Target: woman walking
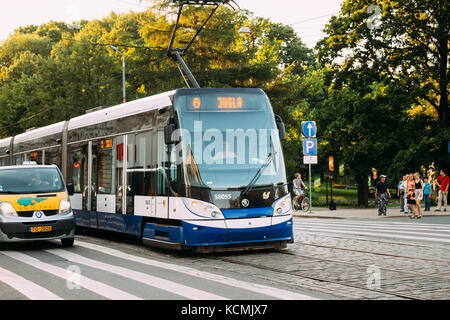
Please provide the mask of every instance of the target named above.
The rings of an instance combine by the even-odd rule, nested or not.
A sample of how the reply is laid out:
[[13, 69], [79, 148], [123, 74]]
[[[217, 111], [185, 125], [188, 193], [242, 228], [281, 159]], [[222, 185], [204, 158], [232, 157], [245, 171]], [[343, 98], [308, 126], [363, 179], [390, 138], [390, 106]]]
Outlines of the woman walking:
[[375, 195], [376, 200], [377, 198], [378, 204], [378, 216], [382, 215], [386, 216], [386, 210], [388, 199], [392, 198], [391, 197], [386, 180], [386, 176], [385, 175], [381, 175], [380, 177], [380, 181], [376, 184]]
[[414, 207], [416, 206], [415, 195], [415, 184], [413, 174], [409, 174], [407, 180], [407, 202], [408, 208], [411, 213], [410, 218], [413, 219], [415, 218], [415, 214]]
[[423, 182], [420, 178], [420, 175], [417, 171], [414, 175], [415, 189], [415, 199], [418, 212], [417, 220], [422, 218], [421, 209], [421, 201], [423, 197]]

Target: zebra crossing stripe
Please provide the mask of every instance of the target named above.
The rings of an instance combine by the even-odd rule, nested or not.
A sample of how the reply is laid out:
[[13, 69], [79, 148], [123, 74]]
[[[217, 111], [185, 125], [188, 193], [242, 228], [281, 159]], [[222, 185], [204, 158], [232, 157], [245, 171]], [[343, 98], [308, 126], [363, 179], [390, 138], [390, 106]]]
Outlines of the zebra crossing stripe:
[[190, 287], [144, 273], [121, 267], [107, 264], [102, 262], [87, 258], [77, 254], [72, 253], [62, 249], [50, 249], [45, 251], [78, 264], [81, 264], [115, 274], [157, 288], [189, 299], [202, 300], [228, 300], [227, 298]]
[[450, 243], [450, 239], [437, 238], [425, 237], [420, 237], [403, 235], [388, 233], [378, 232], [380, 233], [371, 232], [349, 231], [343, 230], [339, 230], [323, 228], [312, 228], [306, 227], [304, 228], [294, 228], [294, 230], [298, 232], [307, 231], [314, 231], [330, 233], [350, 234], [359, 235], [366, 235], [379, 237], [390, 238], [406, 239], [419, 240], [435, 242], [441, 242]]
[[[84, 288], [97, 294], [112, 300], [143, 300], [138, 297], [97, 281], [93, 280], [82, 275], [79, 275], [80, 278], [79, 285]], [[45, 263], [33, 257], [24, 254], [19, 252], [9, 251], [0, 251], [1, 253], [21, 262], [29, 265], [40, 270], [51, 274], [55, 276], [63, 279], [67, 281], [71, 281], [72, 274], [68, 270]]]
[[0, 281], [6, 284], [19, 292], [23, 295], [32, 300], [62, 300], [62, 298], [54, 294], [48, 290], [24, 278], [5, 269], [0, 267]]
[[183, 273], [190, 276], [199, 277], [199, 278], [231, 286], [269, 296], [280, 299], [289, 300], [316, 300], [317, 298], [310, 296], [285, 290], [275, 288], [254, 283], [251, 283], [211, 273], [202, 271], [195, 269], [178, 265], [166, 263], [142, 257], [131, 255], [118, 250], [98, 245], [77, 240], [77, 245], [119, 258], [151, 266]]
[[392, 223], [371, 223], [363, 221], [362, 222], [348, 221], [342, 222], [320, 221], [310, 221], [306, 222], [295, 220], [294, 226], [317, 224], [340, 226], [343, 225], [361, 226], [372, 227], [381, 227], [401, 229], [424, 230], [433, 230], [445, 232], [450, 232], [450, 227], [436, 224], [424, 224], [420, 223], [415, 225], [413, 222], [409, 223], [398, 223], [400, 224]]
[[[423, 232], [419, 230], [430, 230], [428, 229], [394, 228], [390, 227], [376, 226], [372, 226], [368, 227], [349, 225], [341, 224], [337, 226], [333, 224], [319, 223], [311, 223], [307, 225], [303, 225], [300, 227], [293, 227], [298, 230], [305, 228], [309, 228], [309, 226], [316, 227], [322, 227], [327, 228], [331, 226], [338, 228], [348, 229], [352, 230], [353, 229], [361, 230], [376, 231], [395, 231], [396, 233], [405, 234], [428, 235], [438, 236], [443, 237], [450, 237], [450, 234], [434, 233]], [[448, 231], [439, 230], [439, 232], [450, 232]], [[410, 230], [408, 231], [400, 231], [402, 230]]]

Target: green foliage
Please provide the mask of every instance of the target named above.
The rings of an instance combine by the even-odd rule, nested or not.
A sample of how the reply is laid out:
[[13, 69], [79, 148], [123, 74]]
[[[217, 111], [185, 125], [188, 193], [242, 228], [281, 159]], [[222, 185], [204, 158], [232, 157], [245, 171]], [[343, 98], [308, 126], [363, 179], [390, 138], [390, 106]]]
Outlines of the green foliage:
[[[127, 45], [117, 47], [125, 55], [126, 67], [126, 89], [128, 101], [185, 86], [175, 62], [167, 57], [167, 50], [174, 24], [170, 18], [177, 8], [155, 6], [144, 13], [112, 14], [101, 20], [81, 21], [79, 30], [60, 22], [52, 22], [38, 26], [29, 26], [20, 28], [0, 45], [0, 136], [16, 135], [31, 127], [39, 127], [79, 115], [92, 107], [116, 105], [122, 102], [122, 71], [121, 56], [107, 46], [92, 44], [97, 43]], [[222, 6], [212, 18], [186, 54], [185, 59], [202, 87], [271, 87], [280, 80], [286, 68], [293, 75], [300, 74], [314, 59], [311, 51], [304, 46], [291, 27], [273, 23], [266, 19], [254, 18], [246, 11], [237, 12]], [[189, 7], [184, 10], [174, 47], [184, 47], [210, 13], [210, 8]], [[237, 30], [244, 25], [250, 26], [251, 34], [243, 36]], [[285, 100], [273, 103], [277, 110], [283, 110]]]
[[[327, 171], [329, 155], [335, 155], [335, 162], [345, 162], [345, 172], [354, 176], [358, 184], [358, 205], [368, 206], [368, 177], [375, 168], [393, 182], [406, 172], [417, 171], [432, 164], [437, 168], [449, 168], [450, 162], [447, 146], [450, 136], [448, 97], [448, 64], [449, 3], [443, 0], [346, 0], [342, 5], [339, 15], [331, 18], [325, 29], [326, 37], [318, 43], [314, 53], [304, 45], [291, 27], [252, 15], [249, 11], [234, 11], [225, 6], [220, 7], [194, 42], [184, 58], [202, 87], [260, 87], [268, 94], [275, 113], [280, 115], [286, 123], [287, 135], [284, 151], [288, 178], [298, 171], [305, 173], [308, 166], [303, 165], [300, 127], [303, 120], [316, 120], [318, 127], [318, 144], [319, 164], [313, 167], [315, 173]], [[171, 38], [177, 7], [164, 0], [148, 0], [152, 8], [142, 13], [113, 14], [101, 20], [81, 21], [79, 30], [60, 22], [51, 22], [38, 26], [31, 25], [20, 28], [0, 45], [0, 137], [15, 135], [31, 127], [39, 127], [79, 115], [92, 107], [116, 105], [122, 102], [122, 73], [121, 56], [111, 48], [93, 43], [116, 44], [125, 57], [127, 101], [186, 86], [175, 62], [167, 57], [167, 48]], [[184, 7], [173, 48], [184, 48], [211, 12], [211, 8]], [[370, 10], [370, 5], [377, 5], [380, 11], [379, 17]], [[242, 26], [248, 27], [251, 33], [244, 35], [238, 33]]]
[[[326, 146], [318, 153], [333, 154], [343, 160], [359, 183], [359, 204], [367, 206], [367, 180], [372, 168], [389, 175], [393, 182], [406, 172], [417, 171], [432, 164], [442, 167], [448, 167], [450, 163], [446, 148], [449, 136], [447, 59], [448, 55], [449, 6], [447, 1], [434, 0], [388, 1], [348, 0], [343, 3], [339, 15], [331, 18], [325, 29], [327, 36], [317, 44], [319, 62], [326, 67], [326, 84], [328, 88], [328, 96], [323, 105], [314, 111], [315, 116], [326, 129], [321, 138]], [[374, 4], [381, 15], [375, 15]]]

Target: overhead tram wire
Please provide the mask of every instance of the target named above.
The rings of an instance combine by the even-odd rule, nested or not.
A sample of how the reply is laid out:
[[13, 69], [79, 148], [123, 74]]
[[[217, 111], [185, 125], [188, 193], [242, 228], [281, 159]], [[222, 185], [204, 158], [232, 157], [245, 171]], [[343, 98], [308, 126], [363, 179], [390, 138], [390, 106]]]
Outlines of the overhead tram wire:
[[146, 6], [141, 4], [141, 1], [137, 1], [136, 3], [131, 2], [122, 0], [113, 0], [116, 2], [120, 3], [134, 6], [142, 8], [150, 9], [151, 8], [150, 6]]
[[289, 24], [287, 24], [291, 26], [304, 23], [320, 19], [326, 17], [334, 15], [340, 13], [338, 12], [335, 12], [324, 15], [315, 17], [304, 20], [299, 21]]
[[4, 130], [4, 133], [7, 133], [7, 129], [17, 125], [21, 123], [32, 119], [50, 110], [56, 106], [52, 105], [42, 110], [41, 111], [26, 118], [21, 119], [16, 122], [13, 124], [5, 126], [1, 126], [0, 129], [0, 130]]
[[119, 44], [105, 43], [101, 43], [91, 42], [92, 45], [112, 46], [120, 47], [135, 48], [140, 48], [152, 50], [166, 50], [166, 48], [165, 47], [151, 46], [141, 46], [133, 45]]

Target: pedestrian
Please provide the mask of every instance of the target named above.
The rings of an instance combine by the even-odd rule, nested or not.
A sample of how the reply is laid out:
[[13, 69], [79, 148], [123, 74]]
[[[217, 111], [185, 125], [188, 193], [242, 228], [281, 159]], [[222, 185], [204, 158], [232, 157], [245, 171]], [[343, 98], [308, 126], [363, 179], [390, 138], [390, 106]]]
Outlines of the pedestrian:
[[385, 175], [381, 175], [380, 177], [380, 181], [377, 182], [376, 187], [375, 193], [375, 197], [378, 203], [378, 216], [382, 215], [386, 216], [386, 210], [388, 199], [392, 198], [391, 197], [386, 180], [386, 176]]
[[420, 175], [417, 171], [414, 175], [415, 189], [415, 198], [418, 214], [417, 219], [421, 219], [422, 218], [421, 207], [421, 201], [423, 197], [423, 182], [420, 178]]
[[449, 182], [450, 179], [443, 170], [440, 171], [440, 175], [436, 180], [438, 184], [439, 189], [438, 196], [439, 197], [438, 204], [438, 208], [434, 211], [441, 211], [442, 206], [441, 203], [443, 203], [443, 207], [444, 207], [443, 211], [448, 211], [446, 210], [447, 206], [447, 200], [448, 192], [450, 181]]
[[428, 181], [428, 177], [424, 177], [424, 184], [423, 189], [424, 203], [425, 207], [424, 211], [430, 211], [430, 201], [431, 185]]
[[403, 182], [404, 190], [404, 194], [403, 198], [405, 210], [404, 214], [408, 214], [409, 212], [407, 201], [408, 196], [407, 198], [408, 192], [407, 194], [408, 185], [407, 187], [408, 181], [408, 175], [406, 175], [404, 176], [405, 180]]
[[408, 213], [408, 209], [406, 203], [405, 197], [406, 183], [406, 174], [402, 179], [397, 186], [397, 197], [399, 198], [400, 202], [400, 212], [405, 212], [406, 214]]
[[416, 204], [415, 197], [415, 184], [413, 174], [411, 173], [412, 174], [408, 174], [407, 183], [407, 202], [408, 208], [411, 213], [410, 218], [413, 219], [415, 218], [415, 213], [414, 209]]

